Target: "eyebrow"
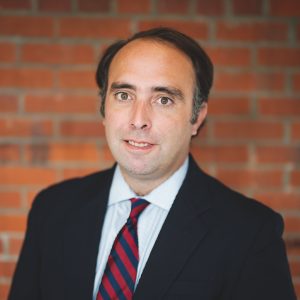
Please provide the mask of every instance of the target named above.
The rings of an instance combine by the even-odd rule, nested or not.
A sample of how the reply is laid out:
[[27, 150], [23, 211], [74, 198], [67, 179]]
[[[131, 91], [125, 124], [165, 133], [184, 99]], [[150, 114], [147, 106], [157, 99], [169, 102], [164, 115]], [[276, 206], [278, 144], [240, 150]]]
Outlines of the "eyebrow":
[[183, 94], [181, 90], [173, 87], [163, 86], [160, 86], [152, 88], [153, 91], [158, 92], [162, 92], [167, 94], [173, 97], [176, 97], [180, 99], [181, 101], [184, 97]]
[[[185, 99], [181, 90], [177, 88], [168, 86], [155, 86], [157, 87], [153, 87], [150, 89], [154, 92], [160, 92], [168, 94], [170, 96], [175, 97], [181, 100]], [[133, 85], [128, 83], [118, 82], [113, 82], [111, 85], [111, 86], [110, 90], [127, 89], [133, 90], [135, 91], [137, 90], [136, 86]]]
[[126, 83], [118, 82], [114, 82], [111, 84], [111, 88], [110, 88], [111, 90], [124, 89], [130, 89], [135, 91], [136, 89], [137, 88], [133, 85]]

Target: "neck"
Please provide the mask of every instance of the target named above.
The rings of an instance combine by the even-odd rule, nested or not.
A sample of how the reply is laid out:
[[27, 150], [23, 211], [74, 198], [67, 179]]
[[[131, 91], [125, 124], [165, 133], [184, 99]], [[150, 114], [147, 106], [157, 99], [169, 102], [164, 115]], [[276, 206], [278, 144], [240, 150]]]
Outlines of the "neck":
[[183, 164], [184, 160], [182, 163], [178, 165], [176, 169], [170, 169], [169, 172], [164, 173], [166, 174], [152, 174], [152, 176], [146, 175], [141, 175], [129, 173], [120, 166], [120, 170], [122, 174], [124, 179], [131, 189], [133, 191], [139, 196], [144, 196], [148, 194], [171, 177]]
[[122, 173], [124, 177], [125, 180], [131, 189], [139, 196], [144, 196], [148, 194], [161, 184], [166, 180], [168, 179], [168, 177], [164, 178], [160, 178], [159, 180], [150, 180], [146, 179], [134, 178]]

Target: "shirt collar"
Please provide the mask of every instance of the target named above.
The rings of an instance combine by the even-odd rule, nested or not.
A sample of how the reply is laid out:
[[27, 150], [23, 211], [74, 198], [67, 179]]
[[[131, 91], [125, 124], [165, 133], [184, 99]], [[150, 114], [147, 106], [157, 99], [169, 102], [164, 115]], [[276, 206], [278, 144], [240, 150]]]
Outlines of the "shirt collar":
[[[170, 209], [181, 186], [186, 175], [188, 168], [189, 161], [188, 157], [187, 157], [181, 167], [174, 173], [164, 182], [148, 194], [142, 197], [142, 198], [146, 200], [152, 204], [156, 205], [166, 210]], [[131, 189], [125, 180], [121, 172], [119, 165], [118, 164], [115, 170], [109, 195], [109, 199], [108, 204], [109, 206], [122, 201], [127, 200], [131, 198], [138, 197]]]

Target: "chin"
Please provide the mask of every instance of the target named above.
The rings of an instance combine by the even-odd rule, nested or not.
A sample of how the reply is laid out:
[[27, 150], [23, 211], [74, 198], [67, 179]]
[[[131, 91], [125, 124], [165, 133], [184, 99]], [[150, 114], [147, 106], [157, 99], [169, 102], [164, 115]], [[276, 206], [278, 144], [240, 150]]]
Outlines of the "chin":
[[148, 175], [151, 175], [154, 171], [155, 173], [155, 166], [146, 164], [147, 163], [141, 162], [137, 162], [130, 164], [121, 164], [121, 162], [120, 161], [120, 166], [122, 166], [122, 170], [123, 168], [125, 172], [134, 177], [144, 177]]

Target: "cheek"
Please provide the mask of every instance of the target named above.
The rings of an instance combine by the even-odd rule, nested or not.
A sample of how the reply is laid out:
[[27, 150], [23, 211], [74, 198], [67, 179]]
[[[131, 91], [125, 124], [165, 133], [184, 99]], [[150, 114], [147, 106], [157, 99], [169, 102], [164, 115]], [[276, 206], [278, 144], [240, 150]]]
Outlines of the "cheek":
[[161, 136], [165, 136], [166, 140], [167, 138], [174, 144], [185, 144], [186, 140], [190, 140], [193, 130], [192, 124], [190, 123], [189, 119], [182, 117], [184, 118], [164, 118], [160, 120], [157, 124], [158, 126], [156, 127], [157, 131]]
[[118, 140], [125, 134], [126, 134], [128, 126], [127, 127], [123, 117], [118, 114], [108, 114], [105, 119], [104, 126], [105, 134], [107, 139], [109, 139], [112, 143], [114, 140]]
[[119, 114], [115, 112], [113, 113], [111, 113], [108, 111], [105, 117], [104, 122], [104, 126], [112, 128], [116, 126], [117, 124], [121, 122], [122, 118], [123, 117]]

